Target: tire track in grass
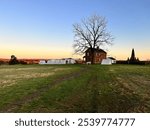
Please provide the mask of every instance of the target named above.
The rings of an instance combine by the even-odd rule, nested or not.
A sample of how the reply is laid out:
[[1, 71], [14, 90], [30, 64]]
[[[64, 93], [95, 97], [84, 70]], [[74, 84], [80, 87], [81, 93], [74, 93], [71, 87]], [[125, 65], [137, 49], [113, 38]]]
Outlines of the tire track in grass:
[[35, 91], [32, 93], [28, 95], [27, 95], [21, 99], [13, 102], [9, 104], [5, 107], [4, 106], [3, 110], [0, 110], [0, 112], [5, 112], [3, 113], [7, 112], [9, 113], [13, 112], [17, 112], [24, 104], [32, 102], [33, 100], [38, 98], [44, 93], [52, 87], [54, 87], [54, 86], [59, 84], [63, 82], [63, 81], [70, 80], [74, 78], [79, 77], [81, 74], [86, 72], [88, 68], [89, 67], [81, 67], [81, 69], [79, 71], [73, 72], [69, 74], [64, 75], [59, 77], [55, 80], [53, 81], [48, 85], [40, 87], [37, 91]]
[[[137, 72], [135, 75], [127, 74], [129, 73], [124, 73], [122, 74], [118, 73], [119, 72], [119, 68], [117, 71], [118, 71], [116, 74], [116, 71], [114, 75], [114, 72], [111, 72], [115, 79], [114, 81], [116, 81], [118, 87], [117, 87], [120, 92], [120, 98], [122, 98], [121, 105], [120, 107], [123, 106], [122, 111], [119, 112], [148, 112], [148, 111], [145, 100], [142, 95], [142, 91], [140, 94], [138, 88], [138, 86], [139, 88], [142, 84], [143, 83], [138, 81], [138, 82], [134, 80], [135, 76], [139, 75], [138, 74]], [[144, 94], [146, 94], [145, 91]], [[127, 70], [126, 72], [128, 72]]]
[[81, 85], [79, 90], [78, 90], [71, 95], [72, 96], [67, 99], [68, 100], [63, 103], [68, 105], [64, 106], [63, 105], [63, 110], [64, 112], [83, 113], [83, 112], [86, 113], [94, 113], [98, 112], [98, 93], [97, 80], [97, 76], [94, 72], [93, 74], [93, 70], [91, 70], [91, 66], [88, 70], [88, 73], [90, 73], [85, 80], [84, 84]]
[[[88, 71], [86, 76], [85, 80], [84, 85], [83, 83], [80, 87], [81, 89], [76, 92], [63, 103], [67, 105], [66, 106], [62, 106], [64, 112], [72, 112], [83, 113], [81, 112], [88, 113], [95, 113], [99, 112], [99, 106], [100, 102], [99, 95], [99, 89], [102, 87], [100, 86], [99, 82], [101, 82], [101, 79], [99, 79], [99, 72], [98, 70], [102, 68], [102, 70], [106, 68], [102, 67], [102, 66], [95, 65], [91, 65], [93, 66], [89, 66]], [[100, 75], [103, 76], [104, 71]], [[104, 81], [103, 83], [101, 85], [103, 85]]]
[[[97, 71], [97, 77], [98, 79], [96, 81], [96, 77], [94, 78], [97, 83], [97, 84], [93, 89], [93, 97], [95, 94], [95, 97], [93, 99], [95, 98], [95, 103], [94, 102], [93, 100], [93, 105], [96, 103], [98, 103], [94, 106], [96, 106], [93, 112], [116, 112], [114, 113], [123, 112], [134, 112], [134, 108], [135, 109], [139, 106], [140, 106], [140, 110], [138, 111], [142, 111], [141, 105], [142, 101], [140, 96], [136, 94], [134, 94], [132, 90], [124, 88], [124, 85], [117, 80], [117, 75], [112, 72], [111, 73], [107, 67], [103, 67], [102, 70]], [[94, 90], [95, 88], [95, 92]]]
[[[138, 90], [138, 87], [141, 87], [142, 83], [142, 82], [140, 83], [133, 80], [131, 76], [130, 78], [126, 79], [122, 79], [122, 78], [117, 79], [117, 80], [119, 84], [121, 89], [122, 89], [122, 92], [125, 96], [125, 93], [127, 98], [128, 95], [133, 98], [130, 99], [132, 99], [130, 103], [131, 104], [135, 104], [134, 107], [131, 108], [127, 111], [130, 112], [149, 112], [150, 110], [150, 108], [148, 102], [150, 101], [149, 99], [149, 95], [148, 97], [149, 93], [147, 92], [137, 92], [140, 91], [135, 89], [137, 88]], [[135, 103], [134, 97], [138, 99]]]
[[97, 75], [96, 75], [92, 77], [91, 84], [91, 90], [92, 88], [91, 93], [91, 102], [90, 100], [91, 104], [90, 112], [95, 113], [99, 112], [98, 111], [98, 104], [99, 100], [98, 96], [99, 96], [98, 88], [97, 84], [98, 86], [97, 82], [98, 83]]

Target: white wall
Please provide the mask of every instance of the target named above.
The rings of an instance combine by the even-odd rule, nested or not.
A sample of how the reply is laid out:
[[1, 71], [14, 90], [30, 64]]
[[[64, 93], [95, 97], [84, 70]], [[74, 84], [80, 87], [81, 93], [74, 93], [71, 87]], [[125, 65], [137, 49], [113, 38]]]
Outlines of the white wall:
[[67, 58], [69, 59], [65, 58], [67, 59], [51, 59], [47, 61], [47, 63], [43, 60], [40, 61], [39, 64], [67, 64], [65, 63], [70, 64], [75, 64], [76, 63], [74, 59]]
[[38, 63], [41, 64], [46, 64], [45, 60], [42, 60]]
[[103, 59], [101, 63], [103, 65], [111, 65], [112, 64], [112, 60], [108, 58], [107, 59]]

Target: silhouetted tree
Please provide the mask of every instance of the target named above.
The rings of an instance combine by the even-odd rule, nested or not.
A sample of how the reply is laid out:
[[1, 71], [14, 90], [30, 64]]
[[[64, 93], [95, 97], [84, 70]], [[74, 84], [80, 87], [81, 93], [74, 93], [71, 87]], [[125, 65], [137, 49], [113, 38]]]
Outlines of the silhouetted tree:
[[106, 22], [105, 18], [98, 15], [94, 15], [92, 16], [82, 20], [80, 24], [77, 24], [79, 23], [73, 25], [74, 33], [74, 37], [75, 37], [74, 41], [74, 45], [73, 46], [76, 54], [84, 54], [87, 49], [90, 48], [93, 52], [91, 52], [92, 59], [91, 63], [94, 63], [94, 50], [98, 47], [100, 48], [103, 45], [108, 45], [112, 44], [113, 38], [112, 36], [106, 29], [107, 22]]
[[139, 58], [136, 58], [134, 49], [133, 47], [131, 54], [131, 56], [129, 60], [129, 64], [140, 64], [140, 62]]
[[135, 62], [136, 60], [135, 53], [134, 49], [132, 49], [131, 58], [130, 57], [130, 62]]
[[9, 62], [10, 65], [19, 64], [19, 61], [18, 61], [16, 56], [15, 55], [11, 55], [11, 58]]

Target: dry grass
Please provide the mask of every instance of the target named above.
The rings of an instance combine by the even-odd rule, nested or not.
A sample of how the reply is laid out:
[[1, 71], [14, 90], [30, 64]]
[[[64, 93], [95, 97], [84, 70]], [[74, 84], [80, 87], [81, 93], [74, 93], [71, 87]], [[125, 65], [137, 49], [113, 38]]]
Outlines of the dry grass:
[[14, 85], [16, 82], [15, 80], [0, 80], [0, 88], [3, 88]]
[[46, 67], [40, 66], [42, 67], [36, 66], [29, 66], [25, 67], [19, 66], [17, 67], [11, 66], [7, 68], [0, 68], [0, 75], [2, 76], [0, 80], [0, 88], [3, 88], [14, 85], [15, 83], [16, 85], [19, 80], [27, 80], [33, 78], [31, 79], [37, 78], [41, 78], [51, 76], [59, 72], [59, 71], [63, 71], [71, 69], [69, 68], [63, 68], [59, 67], [59, 68], [51, 66]]
[[116, 66], [115, 68], [114, 66], [114, 71], [109, 70], [111, 71], [110, 72], [115, 74], [116, 79], [120, 87], [120, 88], [122, 95], [126, 95], [128, 94], [132, 96], [136, 95], [137, 96], [141, 99], [140, 100], [139, 102], [141, 102], [138, 106], [131, 110], [131, 111], [129, 109], [129, 112], [148, 112], [150, 111], [150, 77], [150, 66], [124, 66], [124, 69], [123, 66]]

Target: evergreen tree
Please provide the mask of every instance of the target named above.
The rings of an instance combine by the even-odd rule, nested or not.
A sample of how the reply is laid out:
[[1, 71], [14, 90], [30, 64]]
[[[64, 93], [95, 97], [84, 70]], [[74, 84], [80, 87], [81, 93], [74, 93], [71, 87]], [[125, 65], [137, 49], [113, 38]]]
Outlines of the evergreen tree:
[[133, 48], [132, 51], [130, 60], [130, 62], [136, 62], [135, 52]]
[[140, 62], [139, 58], [136, 58], [134, 48], [132, 50], [131, 56], [128, 63], [131, 64], [139, 64]]

